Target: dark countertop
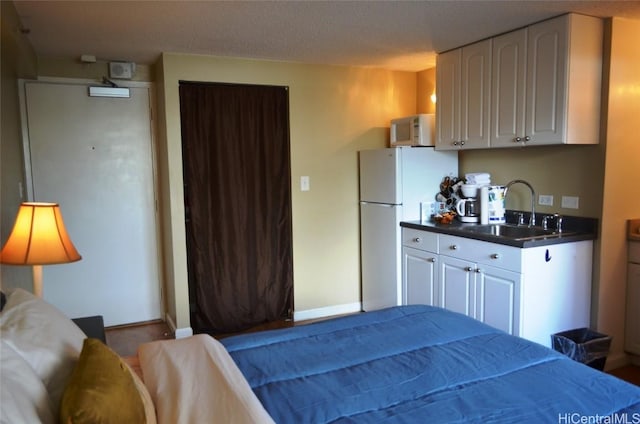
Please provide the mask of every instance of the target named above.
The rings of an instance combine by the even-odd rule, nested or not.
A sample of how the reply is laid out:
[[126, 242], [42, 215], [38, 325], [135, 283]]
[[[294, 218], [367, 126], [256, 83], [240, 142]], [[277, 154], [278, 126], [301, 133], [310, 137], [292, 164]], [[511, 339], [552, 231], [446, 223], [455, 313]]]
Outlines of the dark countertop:
[[[587, 240], [595, 240], [597, 236], [598, 220], [593, 218], [585, 218], [579, 217], [563, 216], [563, 233], [553, 235], [529, 240], [519, 240], [506, 237], [469, 231], [470, 227], [476, 226], [479, 224], [467, 223], [463, 223], [455, 219], [449, 224], [441, 224], [434, 222], [421, 223], [420, 221], [404, 221], [400, 223], [401, 227], [457, 236], [489, 242], [523, 248], [527, 248], [541, 246], [575, 242]], [[507, 211], [507, 223], [511, 224], [515, 222], [518, 211]], [[536, 215], [536, 222], [540, 223], [544, 214]], [[530, 214], [525, 213], [527, 221]]]

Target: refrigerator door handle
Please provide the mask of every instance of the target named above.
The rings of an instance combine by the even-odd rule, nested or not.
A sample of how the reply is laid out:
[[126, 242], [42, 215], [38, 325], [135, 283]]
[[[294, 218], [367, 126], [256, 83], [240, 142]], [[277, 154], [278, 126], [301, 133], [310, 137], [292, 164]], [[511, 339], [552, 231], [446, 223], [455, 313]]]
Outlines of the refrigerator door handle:
[[362, 202], [361, 200], [360, 204], [363, 205], [374, 205], [382, 207], [386, 207], [391, 208], [401, 206], [400, 204], [390, 204], [384, 203], [366, 202]]

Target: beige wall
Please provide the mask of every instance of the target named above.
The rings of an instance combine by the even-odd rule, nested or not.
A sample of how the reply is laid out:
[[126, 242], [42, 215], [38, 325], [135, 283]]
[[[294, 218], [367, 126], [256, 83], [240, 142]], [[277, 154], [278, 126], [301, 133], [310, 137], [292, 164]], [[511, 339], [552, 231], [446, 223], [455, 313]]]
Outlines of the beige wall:
[[417, 103], [416, 105], [417, 113], [422, 113], [435, 114], [436, 108], [436, 103], [433, 102], [431, 97], [435, 92], [435, 80], [436, 68], [431, 68], [417, 73], [417, 84], [416, 99]]
[[[13, 2], [3, 1], [0, 3], [1, 29], [1, 88], [0, 150], [0, 247], [4, 244], [13, 226], [15, 217], [22, 199], [20, 195], [20, 185], [24, 186], [24, 174], [18, 92], [18, 78], [35, 78], [37, 63], [36, 56], [30, 44], [20, 32], [21, 26]], [[32, 276], [30, 267], [0, 265], [0, 287], [20, 287], [28, 290], [32, 288], [31, 280]]]
[[[358, 304], [360, 299], [358, 181], [357, 150], [384, 147], [388, 144], [388, 122], [391, 117], [415, 113], [416, 73], [399, 72], [349, 67], [314, 65], [190, 55], [164, 54], [159, 65], [163, 74], [164, 105], [159, 112], [166, 125], [165, 132], [160, 137], [166, 145], [161, 147], [160, 169], [164, 201], [162, 209], [170, 214], [164, 222], [167, 262], [165, 272], [168, 281], [167, 300], [175, 305], [175, 320], [178, 328], [189, 327], [187, 280], [184, 223], [178, 81], [183, 80], [289, 86], [291, 149], [294, 279], [294, 300], [296, 312], [340, 305]], [[299, 191], [299, 178], [304, 175], [310, 176], [310, 192]]]
[[640, 21], [614, 18], [611, 24], [611, 54], [610, 81], [608, 95], [607, 133], [603, 203], [600, 242], [601, 246], [598, 281], [599, 308], [597, 318], [597, 329], [613, 336], [612, 345], [612, 359], [615, 360], [623, 351], [626, 289], [626, 262], [627, 258], [626, 219], [640, 218], [640, 191], [637, 184], [640, 180], [640, 46]]
[[[556, 212], [561, 214], [588, 217], [599, 217], [602, 203], [602, 183], [604, 172], [603, 162], [605, 145], [603, 141], [600, 145], [578, 146], [572, 145], [464, 151], [460, 153], [460, 175], [471, 172], [489, 172], [493, 183], [505, 184], [514, 179], [523, 179], [531, 183], [537, 194], [554, 195], [554, 206], [541, 206], [536, 203], [536, 212]], [[514, 185], [507, 196], [506, 203], [508, 209], [530, 210], [530, 192], [524, 185]], [[561, 207], [561, 200], [563, 196], [579, 196], [579, 209], [566, 209]]]
[[[94, 63], [84, 63], [80, 62], [79, 58], [60, 58], [54, 57], [38, 56], [38, 76], [89, 79], [101, 81], [103, 77], [109, 77], [109, 72], [108, 61], [99, 59]], [[154, 66], [137, 64], [135, 72], [131, 81], [153, 82], [155, 77], [155, 71]], [[112, 80], [117, 83], [117, 79]]]

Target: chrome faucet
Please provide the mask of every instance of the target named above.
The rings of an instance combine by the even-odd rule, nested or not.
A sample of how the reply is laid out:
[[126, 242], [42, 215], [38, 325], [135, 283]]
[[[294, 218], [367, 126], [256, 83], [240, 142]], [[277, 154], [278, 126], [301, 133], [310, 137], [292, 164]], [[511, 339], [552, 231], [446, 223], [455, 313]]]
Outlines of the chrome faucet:
[[536, 223], [535, 218], [535, 192], [531, 184], [524, 180], [518, 179], [513, 180], [506, 184], [504, 192], [504, 196], [505, 200], [509, 189], [512, 185], [517, 183], [521, 183], [525, 185], [530, 189], [531, 193], [531, 213], [529, 221], [529, 226], [535, 226]]

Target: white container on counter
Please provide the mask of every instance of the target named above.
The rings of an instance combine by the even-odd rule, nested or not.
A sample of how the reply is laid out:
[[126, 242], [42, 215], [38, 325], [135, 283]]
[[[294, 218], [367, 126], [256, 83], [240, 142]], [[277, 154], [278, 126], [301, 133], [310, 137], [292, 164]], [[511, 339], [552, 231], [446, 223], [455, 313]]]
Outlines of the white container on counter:
[[479, 191], [480, 207], [480, 224], [485, 225], [489, 224], [488, 195], [488, 186], [482, 186]]

